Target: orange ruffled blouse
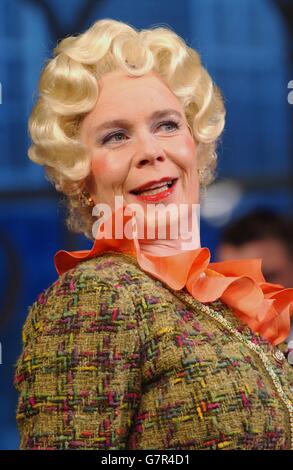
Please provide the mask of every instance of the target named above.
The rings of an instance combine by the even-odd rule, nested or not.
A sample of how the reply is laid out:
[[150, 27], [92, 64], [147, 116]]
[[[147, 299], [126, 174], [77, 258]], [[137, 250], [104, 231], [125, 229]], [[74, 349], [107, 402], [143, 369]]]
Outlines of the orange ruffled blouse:
[[129, 215], [122, 213], [123, 228], [128, 221], [132, 222], [133, 230], [133, 239], [127, 239], [123, 231], [122, 238], [106, 238], [101, 235], [106, 227], [107, 222], [111, 220], [111, 233], [115, 233], [115, 216], [116, 212], [106, 222], [100, 224], [97, 236], [91, 250], [84, 250], [71, 252], [60, 250], [54, 256], [55, 267], [59, 275], [74, 267], [82, 261], [88, 260], [108, 251], [116, 251], [134, 256], [142, 270], [151, 274], [174, 290], [180, 290], [185, 287], [194, 298], [203, 303], [208, 303], [219, 299], [233, 310], [236, 316], [253, 331], [259, 334], [274, 345], [281, 343], [289, 336], [290, 328], [290, 317], [293, 313], [293, 288], [285, 288], [281, 285], [266, 282], [261, 270], [261, 259], [231, 260], [222, 262], [210, 263], [211, 255], [209, 249], [205, 247], [168, 256], [157, 256], [141, 252], [137, 237], [134, 219]]

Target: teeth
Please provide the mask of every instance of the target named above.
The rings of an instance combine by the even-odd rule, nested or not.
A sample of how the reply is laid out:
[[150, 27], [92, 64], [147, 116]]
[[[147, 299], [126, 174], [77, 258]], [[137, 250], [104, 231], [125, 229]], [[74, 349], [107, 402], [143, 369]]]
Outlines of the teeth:
[[165, 185], [153, 190], [146, 190], [138, 194], [145, 194], [150, 195], [157, 194], [169, 188], [169, 186], [170, 185], [166, 184]]
[[173, 185], [174, 180], [171, 180], [166, 183], [161, 185], [162, 186], [156, 186], [158, 187], [148, 189], [143, 191], [141, 191], [137, 194], [145, 194], [143, 193], [150, 194], [156, 194], [161, 191], [167, 189], [171, 186]]

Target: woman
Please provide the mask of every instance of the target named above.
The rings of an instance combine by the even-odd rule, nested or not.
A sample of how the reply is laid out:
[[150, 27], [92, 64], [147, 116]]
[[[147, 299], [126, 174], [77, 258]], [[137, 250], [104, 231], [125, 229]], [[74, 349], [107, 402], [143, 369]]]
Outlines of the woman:
[[[66, 37], [55, 50], [55, 56], [45, 67], [40, 78], [40, 95], [29, 121], [32, 142], [28, 157], [43, 165], [56, 188], [67, 196], [69, 210], [68, 225], [72, 230], [83, 233], [94, 242], [91, 250], [75, 252], [60, 251], [54, 256], [59, 279], [42, 293], [31, 307], [23, 329], [23, 351], [18, 360], [15, 381], [19, 394], [17, 416], [23, 449], [290, 449], [293, 445], [293, 376], [290, 366], [277, 346], [287, 337], [292, 312], [293, 290], [264, 282], [259, 260], [210, 263], [209, 249], [200, 247], [196, 223], [175, 237], [170, 236], [172, 222], [178, 223], [178, 213], [165, 224], [162, 218], [166, 207], [187, 207], [185, 222], [194, 221], [193, 210], [199, 202], [199, 192], [213, 179], [216, 143], [223, 129], [225, 113], [221, 94], [201, 64], [198, 54], [171, 30], [160, 28], [139, 31], [115, 20], [101, 20], [78, 37]], [[159, 219], [151, 219], [149, 207], [158, 209]], [[168, 228], [166, 238], [157, 234], [162, 225]], [[102, 205], [104, 213], [92, 211], [95, 205]], [[155, 230], [153, 238], [144, 232], [150, 227]]]

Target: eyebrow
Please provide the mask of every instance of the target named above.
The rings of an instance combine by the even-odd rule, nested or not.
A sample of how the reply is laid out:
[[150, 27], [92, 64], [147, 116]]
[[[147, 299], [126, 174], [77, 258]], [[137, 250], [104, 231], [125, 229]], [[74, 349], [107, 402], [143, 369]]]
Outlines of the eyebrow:
[[[130, 122], [130, 121], [123, 119], [112, 119], [114, 120], [107, 121], [98, 126], [94, 127], [91, 132], [91, 133], [96, 132], [94, 133], [99, 132], [110, 128], [117, 127], [128, 127], [128, 125], [131, 129], [133, 127]], [[166, 116], [171, 114], [175, 115], [179, 118], [183, 117], [181, 113], [179, 111], [170, 108], [170, 109], [159, 110], [154, 112], [149, 116], [148, 120], [149, 122], [155, 119], [158, 119], [166, 117]]]

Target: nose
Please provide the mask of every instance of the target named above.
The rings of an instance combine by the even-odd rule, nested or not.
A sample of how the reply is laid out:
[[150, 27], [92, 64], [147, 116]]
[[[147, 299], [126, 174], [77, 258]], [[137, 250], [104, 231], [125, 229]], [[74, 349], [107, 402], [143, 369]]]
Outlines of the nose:
[[163, 162], [166, 158], [165, 152], [159, 143], [155, 141], [155, 140], [152, 136], [148, 135], [147, 137], [141, 138], [138, 144], [137, 149], [137, 153], [134, 159], [134, 166], [141, 167], [149, 164], [153, 165], [158, 161]]

